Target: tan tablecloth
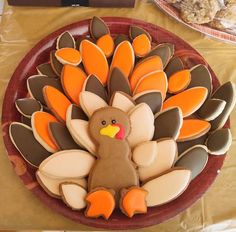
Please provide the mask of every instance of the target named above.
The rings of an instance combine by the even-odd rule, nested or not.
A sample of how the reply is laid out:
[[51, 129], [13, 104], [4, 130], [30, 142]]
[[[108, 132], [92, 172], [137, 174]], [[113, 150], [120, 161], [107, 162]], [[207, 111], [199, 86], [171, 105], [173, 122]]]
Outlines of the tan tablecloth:
[[[150, 2], [138, 1], [134, 9], [113, 9], [79, 8], [25, 8], [5, 6], [0, 31], [0, 108], [2, 105], [2, 101], [7, 84], [12, 74], [18, 63], [34, 44], [42, 38], [53, 31], [67, 24], [97, 15], [98, 16], [121, 16], [125, 17], [136, 18], [159, 25], [171, 31], [187, 41], [202, 54], [209, 63], [217, 75], [221, 82], [231, 80], [236, 82], [236, 46], [235, 46], [210, 39], [181, 25], [169, 18], [158, 9]], [[216, 181], [205, 195], [193, 206], [178, 216], [162, 224], [148, 228], [144, 231], [223, 231], [227, 229], [231, 231], [236, 231], [236, 144], [235, 140], [236, 136], [236, 110], [232, 115], [232, 130], [234, 141], [225, 161], [224, 166]], [[85, 230], [90, 228], [78, 224], [59, 215], [40, 202], [36, 197], [25, 188], [15, 173], [7, 157], [0, 133], [0, 229], [42, 229]]]

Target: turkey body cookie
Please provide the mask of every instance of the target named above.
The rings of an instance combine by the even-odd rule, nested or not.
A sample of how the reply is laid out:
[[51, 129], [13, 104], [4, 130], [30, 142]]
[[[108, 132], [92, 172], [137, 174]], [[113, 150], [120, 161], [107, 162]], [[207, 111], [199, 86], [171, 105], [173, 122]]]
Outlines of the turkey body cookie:
[[20, 153], [25, 160], [31, 165], [35, 167], [38, 167], [42, 161], [51, 155], [51, 153], [46, 150], [35, 138], [33, 134], [32, 129], [28, 126], [21, 123], [16, 122], [12, 122], [9, 128], [9, 132], [10, 136], [12, 142], [16, 148]]
[[56, 78], [58, 77], [56, 73], [54, 72], [50, 63], [45, 63], [38, 65], [36, 69], [37, 69], [39, 75], [45, 75], [49, 77]]
[[55, 88], [50, 86], [45, 86], [43, 89], [43, 95], [46, 103], [48, 107], [60, 121], [65, 122], [66, 118], [66, 113], [67, 109], [71, 103], [68, 99], [63, 93], [59, 91]]
[[64, 64], [68, 64], [72, 65], [77, 66], [81, 63], [81, 55], [79, 51], [73, 48], [61, 48], [55, 52], [55, 55], [58, 61], [64, 65]]
[[190, 171], [186, 169], [172, 169], [166, 173], [164, 173], [154, 179], [149, 181], [142, 186], [148, 193], [146, 200], [147, 202], [147, 206], [150, 207], [161, 205], [169, 202], [173, 200], [183, 193], [186, 188], [188, 187], [191, 177], [191, 171]]
[[80, 150], [66, 150], [55, 153], [46, 159], [41, 163], [39, 167], [39, 171], [43, 174], [52, 178], [82, 178], [88, 175], [93, 165], [95, 160], [93, 156], [88, 153], [88, 152]]
[[[85, 70], [89, 75], [92, 74], [96, 75], [104, 85], [105, 85], [107, 81], [109, 68], [108, 65], [107, 60], [103, 52], [98, 46], [87, 40], [83, 40], [80, 45], [80, 51], [82, 56], [82, 60]], [[93, 59], [90, 58], [93, 57]]]
[[182, 110], [183, 116], [184, 117], [186, 117], [190, 115], [199, 109], [206, 99], [208, 94], [208, 92], [206, 88], [202, 87], [193, 87], [195, 88], [188, 89], [176, 95], [169, 98], [165, 101], [163, 105], [163, 109], [166, 109], [170, 107], [174, 107], [174, 106], [178, 107]]
[[52, 115], [48, 113], [44, 112], [40, 112], [38, 111], [33, 114], [31, 119], [32, 129], [35, 137], [40, 144], [47, 150], [52, 153], [58, 151], [59, 148], [58, 147], [51, 137], [49, 131], [49, 123], [52, 122], [58, 122], [56, 118]]
[[176, 167], [180, 167], [185, 168], [189, 170], [191, 170], [191, 180], [192, 180], [198, 175], [202, 172], [206, 165], [208, 160], [208, 154], [207, 149], [205, 146], [201, 145], [197, 145], [189, 149], [179, 156], [174, 166]]
[[87, 76], [86, 75], [83, 70], [78, 67], [77, 67], [70, 65], [66, 64], [68, 65], [64, 65], [61, 76], [61, 81], [63, 89], [66, 94], [72, 101], [78, 105], [79, 105], [79, 95], [82, 90], [82, 88]]
[[71, 32], [66, 31], [64, 32], [57, 38], [57, 42], [56, 47], [57, 49], [66, 48], [75, 48], [75, 41], [73, 37], [70, 33]]

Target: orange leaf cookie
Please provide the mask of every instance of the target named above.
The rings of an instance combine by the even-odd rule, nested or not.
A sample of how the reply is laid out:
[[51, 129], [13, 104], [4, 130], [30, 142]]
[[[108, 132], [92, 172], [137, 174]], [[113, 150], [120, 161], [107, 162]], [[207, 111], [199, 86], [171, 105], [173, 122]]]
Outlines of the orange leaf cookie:
[[100, 189], [96, 189], [92, 192], [89, 193], [86, 197], [86, 201], [87, 201], [89, 205], [85, 213], [86, 216], [89, 217], [96, 218], [101, 216], [105, 218], [106, 219], [108, 219], [112, 213], [115, 207], [115, 201], [114, 196], [112, 192], [102, 188]]
[[46, 150], [50, 152], [54, 152], [58, 151], [59, 148], [58, 147], [51, 137], [49, 131], [49, 123], [52, 122], [58, 122], [56, 118], [52, 115], [48, 113], [39, 111], [38, 111], [34, 113], [33, 114], [31, 120], [32, 124], [32, 128], [34, 136], [37, 140]]
[[85, 70], [89, 75], [92, 74], [96, 75], [104, 85], [106, 84], [108, 76], [108, 73], [109, 69], [107, 60], [103, 52], [98, 46], [87, 40], [83, 40], [80, 45], [80, 50], [82, 57], [82, 59]]
[[158, 56], [153, 56], [151, 57], [147, 57], [149, 58], [145, 59], [136, 65], [136, 66], [130, 78], [130, 83], [132, 92], [134, 90], [136, 85], [138, 82], [143, 76], [148, 74], [154, 71], [162, 70], [163, 68], [162, 61], [160, 57]]
[[80, 64], [81, 60], [81, 55], [79, 51], [73, 48], [61, 48], [55, 52], [55, 55], [58, 61], [63, 64], [70, 64], [76, 66]]
[[86, 75], [83, 70], [78, 67], [77, 67], [70, 65], [65, 65], [62, 71], [61, 78], [62, 85], [65, 92], [70, 99], [75, 103], [79, 105], [79, 95], [82, 89], [84, 82], [86, 79]]
[[55, 88], [50, 86], [45, 86], [43, 89], [43, 93], [45, 101], [48, 107], [55, 115], [59, 120], [64, 122], [66, 119], [66, 115], [67, 109], [70, 105], [71, 103], [65, 95], [61, 92]]
[[110, 69], [111, 70], [115, 67], [119, 68], [121, 72], [125, 75], [126, 78], [128, 78], [133, 69], [135, 61], [134, 51], [133, 50], [132, 46], [129, 41], [124, 41], [118, 45], [114, 53], [113, 58]]
[[178, 137], [177, 141], [185, 141], [195, 139], [201, 136], [206, 133], [210, 130], [211, 124], [208, 122], [203, 120], [195, 119], [184, 119], [183, 122], [182, 128], [180, 129], [180, 133]]
[[191, 80], [191, 75], [190, 70], [186, 69], [187, 70], [182, 70], [177, 72], [170, 76], [169, 80], [168, 81], [168, 92], [170, 93], [174, 93], [174, 94], [182, 91], [186, 89], [188, 86]]
[[145, 199], [148, 193], [147, 191], [139, 187], [131, 187], [128, 191], [126, 190], [124, 194], [123, 192], [123, 197], [121, 198], [120, 207], [123, 213], [125, 213], [128, 217], [132, 218], [134, 214], [141, 213], [146, 213], [147, 211], [147, 207]]
[[202, 87], [193, 87], [182, 92], [169, 98], [164, 102], [163, 106], [163, 110], [168, 108], [176, 106], [181, 108], [183, 115], [183, 117], [186, 117], [190, 115], [199, 109], [206, 99], [208, 92], [208, 91], [206, 88]]
[[97, 45], [104, 53], [106, 57], [110, 57], [113, 53], [114, 49], [114, 43], [113, 39], [110, 34], [107, 34], [101, 37], [97, 40]]
[[165, 99], [166, 95], [167, 87], [167, 79], [166, 74], [162, 71], [156, 71], [142, 77], [139, 82], [138, 82], [134, 91], [134, 94], [139, 94], [137, 93], [143, 92], [149, 90], [156, 90], [160, 91], [162, 95], [162, 99]]
[[133, 41], [132, 45], [134, 50], [135, 55], [138, 57], [142, 57], [149, 53], [151, 49], [151, 43], [149, 39], [146, 34], [142, 34], [138, 36], [133, 40]]

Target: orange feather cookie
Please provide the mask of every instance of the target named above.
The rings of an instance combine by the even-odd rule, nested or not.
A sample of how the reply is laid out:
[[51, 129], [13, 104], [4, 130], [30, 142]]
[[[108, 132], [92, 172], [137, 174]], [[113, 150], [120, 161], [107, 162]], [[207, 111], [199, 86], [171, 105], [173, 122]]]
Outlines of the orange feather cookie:
[[55, 55], [58, 61], [63, 64], [70, 64], [76, 66], [80, 64], [81, 60], [81, 55], [79, 51], [73, 48], [61, 48], [55, 52]]
[[110, 34], [107, 34], [103, 36], [98, 39], [96, 43], [97, 43], [97, 45], [104, 53], [107, 58], [108, 58], [113, 54], [114, 48], [115, 47], [113, 39]]
[[142, 34], [138, 36], [133, 40], [133, 41], [132, 45], [134, 50], [135, 55], [138, 57], [143, 57], [149, 53], [151, 49], [151, 42], [146, 34]]

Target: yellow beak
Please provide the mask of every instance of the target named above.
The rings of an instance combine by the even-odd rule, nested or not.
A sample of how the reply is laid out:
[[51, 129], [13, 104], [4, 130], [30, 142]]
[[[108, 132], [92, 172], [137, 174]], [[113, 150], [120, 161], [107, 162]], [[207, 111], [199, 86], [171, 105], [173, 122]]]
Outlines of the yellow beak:
[[120, 130], [120, 128], [118, 126], [112, 125], [109, 124], [109, 125], [101, 129], [100, 132], [101, 135], [110, 136], [108, 137], [114, 138], [116, 135]]

